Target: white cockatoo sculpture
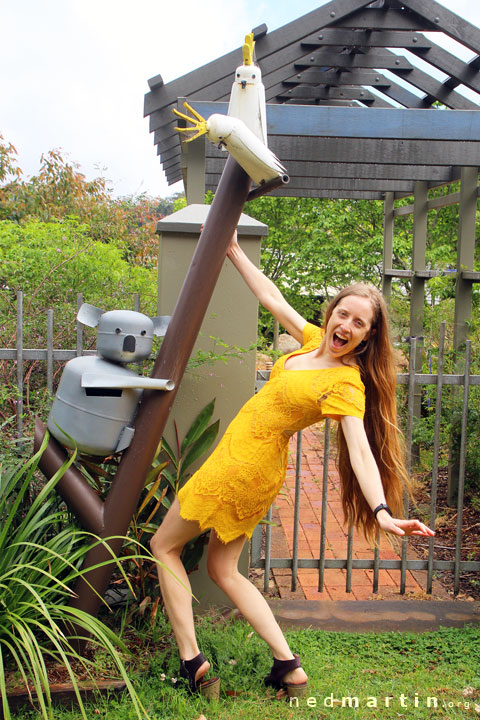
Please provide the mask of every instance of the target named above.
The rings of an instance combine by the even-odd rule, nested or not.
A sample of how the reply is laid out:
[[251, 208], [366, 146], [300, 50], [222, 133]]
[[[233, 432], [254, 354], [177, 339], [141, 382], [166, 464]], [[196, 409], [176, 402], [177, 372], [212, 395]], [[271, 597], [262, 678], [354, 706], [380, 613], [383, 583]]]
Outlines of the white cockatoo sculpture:
[[[193, 126], [174, 128], [181, 133], [194, 133], [185, 142], [189, 142], [205, 134], [209, 140], [220, 148], [226, 149], [258, 186], [280, 177], [284, 177], [284, 182], [288, 182], [288, 176], [285, 168], [276, 156], [266, 145], [265, 94], [258, 67], [253, 64], [253, 35], [247, 36], [243, 51], [245, 63], [237, 68], [235, 81], [232, 88], [228, 115], [216, 113], [205, 119], [185, 101], [184, 106], [191, 114], [191, 116], [172, 109], [176, 115]], [[259, 83], [252, 82], [257, 72], [260, 79]]]
[[228, 111], [229, 116], [238, 118], [246, 124], [265, 145], [267, 145], [266, 110], [265, 89], [263, 84], [261, 71], [258, 65], [254, 64], [253, 57], [254, 45], [253, 32], [246, 35], [243, 47], [243, 64], [236, 68], [234, 81], [232, 86]]

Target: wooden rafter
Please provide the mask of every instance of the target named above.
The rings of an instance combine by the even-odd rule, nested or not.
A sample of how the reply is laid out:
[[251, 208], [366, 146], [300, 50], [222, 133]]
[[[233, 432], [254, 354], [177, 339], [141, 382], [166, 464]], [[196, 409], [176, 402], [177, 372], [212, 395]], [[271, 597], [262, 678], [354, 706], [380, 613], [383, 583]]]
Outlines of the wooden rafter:
[[[358, 183], [365, 179], [364, 191], [368, 193], [395, 190], [405, 193], [408, 184], [420, 179], [434, 183], [454, 174], [452, 167], [479, 163], [476, 140], [469, 139], [467, 129], [477, 129], [480, 105], [480, 29], [445, 8], [434, 0], [389, 0], [334, 0], [269, 34], [264, 26], [256, 30], [256, 59], [261, 68], [268, 106], [270, 146], [285, 163], [290, 162], [291, 183], [277, 192], [288, 194], [307, 192], [359, 192]], [[198, 101], [203, 110], [208, 101], [226, 103], [230, 93], [233, 69], [239, 62], [242, 53], [238, 49], [166, 85], [159, 74], [149, 82], [150, 91], [145, 98], [145, 115], [149, 116], [157, 152], [170, 184], [182, 178], [181, 147], [171, 110], [186, 98], [191, 102]], [[431, 112], [437, 102], [450, 109], [447, 122], [453, 130], [448, 139], [438, 136], [435, 115], [424, 115], [424, 124], [429, 133], [420, 138], [393, 137], [388, 130], [391, 123], [377, 120], [376, 112], [390, 113], [393, 125], [401, 116], [402, 108]], [[373, 129], [374, 137], [339, 137], [326, 121], [331, 110], [346, 114], [335, 126], [345, 128], [353, 116], [348, 113], [368, 110], [368, 125]], [[225, 157], [207, 144], [206, 166], [207, 186], [213, 189]], [[465, 63], [442, 47], [442, 34], [446, 34], [477, 54]], [[275, 107], [284, 106], [297, 115], [294, 124], [283, 114], [283, 125], [273, 121]], [[306, 148], [297, 130], [302, 124], [315, 127], [316, 137], [310, 137]], [[416, 56], [431, 65], [432, 73], [414, 64]], [[463, 86], [475, 94], [468, 97], [459, 90]], [[437, 80], [437, 69], [446, 75], [446, 79]], [[385, 153], [380, 160], [375, 145]], [[312, 167], [317, 163], [317, 183]]]

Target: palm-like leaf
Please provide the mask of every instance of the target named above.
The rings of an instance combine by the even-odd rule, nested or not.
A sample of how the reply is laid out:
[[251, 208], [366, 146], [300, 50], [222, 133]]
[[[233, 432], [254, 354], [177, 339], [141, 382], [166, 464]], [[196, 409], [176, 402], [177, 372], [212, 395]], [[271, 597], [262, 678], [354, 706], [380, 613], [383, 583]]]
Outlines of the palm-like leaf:
[[218, 434], [219, 426], [219, 421], [217, 421], [204, 430], [200, 436], [191, 445], [185, 458], [182, 464], [182, 468], [184, 472], [200, 457], [209, 449]]
[[182, 443], [180, 452], [182, 456], [188, 448], [201, 436], [207, 427], [213, 414], [215, 402], [215, 398], [201, 411], [190, 427]]
[[[126, 648], [113, 632], [98, 619], [66, 604], [72, 595], [70, 588], [82, 572], [81, 567], [83, 558], [90, 547], [93, 536], [74, 527], [62, 527], [66, 516], [54, 491], [55, 486], [65, 470], [74, 460], [74, 454], [39, 492], [27, 509], [24, 502], [47, 438], [38, 453], [16, 471], [7, 471], [0, 479], [0, 661], [0, 679], [1, 705], [5, 719], [10, 719], [5, 674], [9, 671], [17, 671], [24, 685], [28, 688], [43, 718], [53, 718], [46, 659], [51, 657], [65, 666], [73, 684], [82, 718], [87, 718], [72, 666], [72, 662], [81, 663], [86, 671], [91, 673], [89, 661], [78, 654], [65, 634], [65, 628], [75, 626], [94, 644], [105, 649], [112, 659], [128, 688], [137, 717], [148, 717], [133, 688], [118, 651], [126, 652]], [[113, 555], [107, 562], [120, 563]], [[106, 542], [97, 538], [95, 542]]]

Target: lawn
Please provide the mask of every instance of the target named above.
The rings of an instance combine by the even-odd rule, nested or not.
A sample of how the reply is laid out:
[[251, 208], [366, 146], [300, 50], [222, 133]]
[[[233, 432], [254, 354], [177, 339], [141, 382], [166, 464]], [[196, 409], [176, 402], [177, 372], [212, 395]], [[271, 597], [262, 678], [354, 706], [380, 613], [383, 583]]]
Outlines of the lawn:
[[[443, 628], [438, 631], [420, 634], [395, 632], [355, 634], [306, 629], [287, 632], [292, 649], [300, 653], [303, 665], [310, 677], [307, 697], [295, 702], [274, 699], [273, 691], [264, 689], [263, 678], [270, 670], [271, 660], [266, 647], [244, 621], [205, 616], [199, 622], [198, 631], [200, 646], [222, 679], [221, 697], [217, 702], [190, 695], [175, 682], [178, 670], [178, 659], [168, 624], [161, 615], [153, 631], [140, 628], [134, 633], [128, 632], [129, 646], [135, 649], [131, 663], [133, 683], [152, 720], [196, 720], [203, 714], [207, 720], [283, 720], [289, 718], [316, 720], [320, 718], [369, 720], [375, 718], [476, 718], [480, 712], [480, 625], [471, 625], [461, 629]], [[102, 697], [86, 706], [88, 718], [104, 717], [110, 720], [131, 720], [134, 716], [129, 695]], [[77, 720], [79, 714], [74, 710], [56, 708], [55, 720]], [[32, 719], [39, 716], [34, 711], [21, 711], [14, 716], [20, 720]]]

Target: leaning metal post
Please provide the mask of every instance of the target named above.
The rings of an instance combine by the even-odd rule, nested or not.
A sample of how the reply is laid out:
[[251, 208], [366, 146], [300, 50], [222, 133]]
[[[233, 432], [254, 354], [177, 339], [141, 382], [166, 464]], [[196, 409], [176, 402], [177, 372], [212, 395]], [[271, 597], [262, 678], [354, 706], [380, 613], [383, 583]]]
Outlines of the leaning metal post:
[[[176, 395], [224, 261], [229, 244], [250, 190], [251, 180], [242, 168], [229, 155], [214, 199], [180, 293], [151, 376], [172, 379], [176, 388], [169, 392], [145, 391], [135, 421], [135, 432], [132, 442], [124, 454], [103, 507], [103, 528], [99, 534], [100, 538], [112, 538], [108, 543], [109, 548], [118, 556], [143, 487], [145, 478], [153, 460]], [[113, 564], [98, 566], [112, 558], [108, 548], [100, 544], [91, 548], [86, 557], [82, 570], [88, 570], [75, 586], [75, 596], [71, 605], [96, 616], [112, 574]]]

